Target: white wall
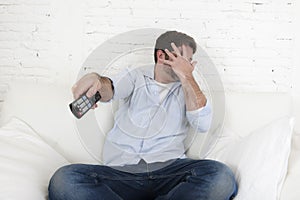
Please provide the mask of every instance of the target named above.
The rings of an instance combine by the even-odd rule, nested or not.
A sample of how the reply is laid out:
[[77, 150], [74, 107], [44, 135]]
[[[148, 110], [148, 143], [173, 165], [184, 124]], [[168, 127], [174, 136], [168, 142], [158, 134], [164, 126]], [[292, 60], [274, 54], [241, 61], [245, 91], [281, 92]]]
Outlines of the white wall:
[[293, 82], [293, 100], [294, 104], [293, 111], [293, 116], [294, 114], [296, 120], [294, 129], [296, 133], [300, 134], [300, 11], [300, 0], [296, 1], [296, 5], [294, 8], [294, 27], [293, 25], [294, 31], [295, 43], [294, 47], [293, 56], [293, 74], [292, 78]]
[[299, 0], [295, 2], [296, 4], [294, 11], [294, 27], [293, 25], [294, 31], [295, 42], [293, 54], [294, 61], [294, 65], [293, 82], [294, 90], [293, 90], [295, 95], [299, 95], [300, 97], [300, 11], [300, 2]]
[[[29, 79], [37, 82], [58, 82], [70, 85], [76, 78], [77, 73], [82, 64], [91, 51], [104, 41], [120, 33], [134, 29], [149, 27], [180, 30], [192, 35], [196, 40], [207, 52], [219, 70], [226, 90], [241, 91], [263, 91], [274, 92], [289, 91], [292, 87], [295, 92], [300, 93], [299, 78], [295, 74], [299, 74], [300, 56], [293, 54], [293, 45], [295, 37], [295, 24], [299, 17], [293, 17], [292, 11], [296, 9], [296, 2], [291, 0], [259, 0], [255, 1], [227, 0], [155, 0], [151, 1], [143, 0], [67, 0], [63, 1], [55, 0], [0, 0], [0, 100], [1, 102], [10, 82], [17, 79]], [[293, 56], [297, 58], [296, 64], [293, 64]], [[297, 52], [299, 52], [299, 40], [297, 40]]]

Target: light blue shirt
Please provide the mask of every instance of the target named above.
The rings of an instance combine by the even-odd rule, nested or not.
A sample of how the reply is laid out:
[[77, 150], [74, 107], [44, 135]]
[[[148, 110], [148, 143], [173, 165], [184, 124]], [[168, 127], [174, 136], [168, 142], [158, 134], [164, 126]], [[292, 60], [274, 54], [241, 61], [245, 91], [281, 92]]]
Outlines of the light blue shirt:
[[114, 89], [114, 95], [113, 100], [119, 100], [119, 108], [115, 114], [115, 122], [113, 128], [109, 131], [104, 145], [103, 154], [104, 164], [112, 166], [121, 166], [129, 164], [136, 164], [143, 158], [147, 163], [162, 162], [172, 159], [185, 157], [184, 139], [186, 138], [190, 125], [199, 132], [207, 132], [211, 124], [212, 114], [209, 102], [202, 108], [192, 111], [186, 111], [184, 95], [182, 87], [179, 81], [169, 85], [167, 93], [162, 100], [159, 94], [161, 87], [154, 79], [154, 66], [144, 66], [131, 70], [127, 69], [123, 72], [112, 78]]

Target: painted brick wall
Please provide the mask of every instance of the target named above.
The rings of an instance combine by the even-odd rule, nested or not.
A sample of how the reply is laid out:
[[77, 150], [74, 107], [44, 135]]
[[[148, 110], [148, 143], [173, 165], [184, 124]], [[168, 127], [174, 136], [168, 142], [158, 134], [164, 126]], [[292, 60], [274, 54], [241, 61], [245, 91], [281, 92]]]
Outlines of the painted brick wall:
[[141, 28], [153, 28], [174, 29], [191, 34], [205, 50], [215, 64], [222, 78], [226, 90], [241, 91], [264, 91], [273, 92], [290, 91], [296, 82], [292, 72], [298, 71], [293, 63], [293, 53], [295, 37], [294, 25], [295, 1], [291, 0], [157, 0], [148, 1], [144, 0], [67, 0], [63, 1], [55, 0], [0, 0], [0, 103], [11, 81], [22, 79], [29, 79], [38, 83], [42, 82], [70, 84], [75, 81], [79, 69], [87, 56], [99, 45], [107, 39], [126, 31]]
[[299, 54], [300, 50], [300, 9], [300, 1], [297, 1], [293, 11], [294, 15], [293, 31], [295, 40], [293, 54], [293, 79], [292, 77], [293, 83], [293, 93], [298, 96], [299, 101], [300, 99], [300, 58]]

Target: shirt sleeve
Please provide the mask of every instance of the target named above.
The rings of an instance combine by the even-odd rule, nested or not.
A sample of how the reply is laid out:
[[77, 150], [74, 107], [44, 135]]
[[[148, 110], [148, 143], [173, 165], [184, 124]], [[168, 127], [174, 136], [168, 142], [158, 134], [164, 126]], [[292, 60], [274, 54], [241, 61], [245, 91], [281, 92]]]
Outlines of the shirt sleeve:
[[112, 77], [111, 78], [114, 88], [114, 93], [113, 100], [116, 100], [123, 99], [130, 96], [134, 90], [136, 78], [136, 74], [135, 70], [131, 70], [128, 68], [125, 69], [116, 75]]
[[212, 110], [209, 101], [207, 101], [206, 105], [203, 107], [193, 111], [186, 111], [187, 120], [193, 128], [199, 132], [207, 132], [209, 129], [211, 124], [212, 118]]

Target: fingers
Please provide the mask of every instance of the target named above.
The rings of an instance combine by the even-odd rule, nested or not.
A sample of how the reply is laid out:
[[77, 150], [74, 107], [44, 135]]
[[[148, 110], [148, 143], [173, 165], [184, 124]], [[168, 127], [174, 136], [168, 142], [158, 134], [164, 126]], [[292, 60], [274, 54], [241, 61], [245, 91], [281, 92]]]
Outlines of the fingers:
[[171, 58], [171, 60], [175, 60], [176, 58], [174, 54], [173, 56], [173, 52], [172, 54], [168, 49], [165, 49], [166, 54], [170, 57], [168, 58]]
[[[78, 82], [72, 87], [72, 91], [75, 99], [79, 98], [81, 94], [82, 95], [85, 92], [87, 91], [83, 88], [87, 88], [85, 87], [79, 87], [77, 86], [81, 83], [82, 85], [82, 82], [78, 81], [80, 82]], [[89, 88], [86, 94], [88, 98], [92, 97], [98, 90], [99, 87], [99, 89], [101, 88], [101, 84], [100, 81], [95, 81], [95, 82], [90, 89]], [[94, 109], [98, 107], [97, 103], [96, 105], [95, 103], [92, 107], [92, 109]], [[82, 86], [84, 86], [83, 84]]]
[[175, 43], [172, 42], [171, 45], [174, 51], [176, 52], [177, 56], [180, 56], [181, 54], [180, 50], [179, 50], [175, 44]]
[[174, 43], [171, 43], [171, 45], [173, 49], [174, 50], [176, 55], [175, 56], [175, 57], [180, 56], [184, 57], [187, 61], [188, 60], [187, 49], [186, 45], [182, 45], [181, 47], [182, 49], [182, 53], [180, 50]]
[[92, 86], [93, 87], [89, 88], [86, 94], [88, 98], [89, 98], [96, 94], [97, 91], [100, 90], [101, 86], [101, 84], [99, 80], [96, 80]]
[[173, 64], [172, 63], [172, 61], [166, 60], [164, 60], [163, 63], [169, 65]]
[[72, 93], [75, 97], [74, 93], [75, 94], [77, 86], [77, 84], [74, 84], [71, 89], [72, 91]]
[[197, 63], [197, 61], [194, 61], [191, 63], [193, 67], [195, 67]]
[[188, 59], [186, 46], [184, 45], [182, 45], [182, 49], [183, 51], [182, 56], [187, 59]]
[[93, 109], [97, 108], [98, 107], [97, 103], [93, 105], [92, 108]]
[[72, 87], [72, 91], [74, 99], [76, 99], [80, 97], [83, 94], [87, 92], [87, 96], [90, 97], [94, 95], [97, 91], [101, 89], [101, 84], [99, 78], [94, 74], [88, 74], [84, 76]]
[[72, 91], [74, 99], [76, 99], [80, 97], [80, 95], [81, 95], [89, 88], [87, 87], [81, 87], [77, 86], [79, 85], [79, 82], [78, 82], [72, 87]]

